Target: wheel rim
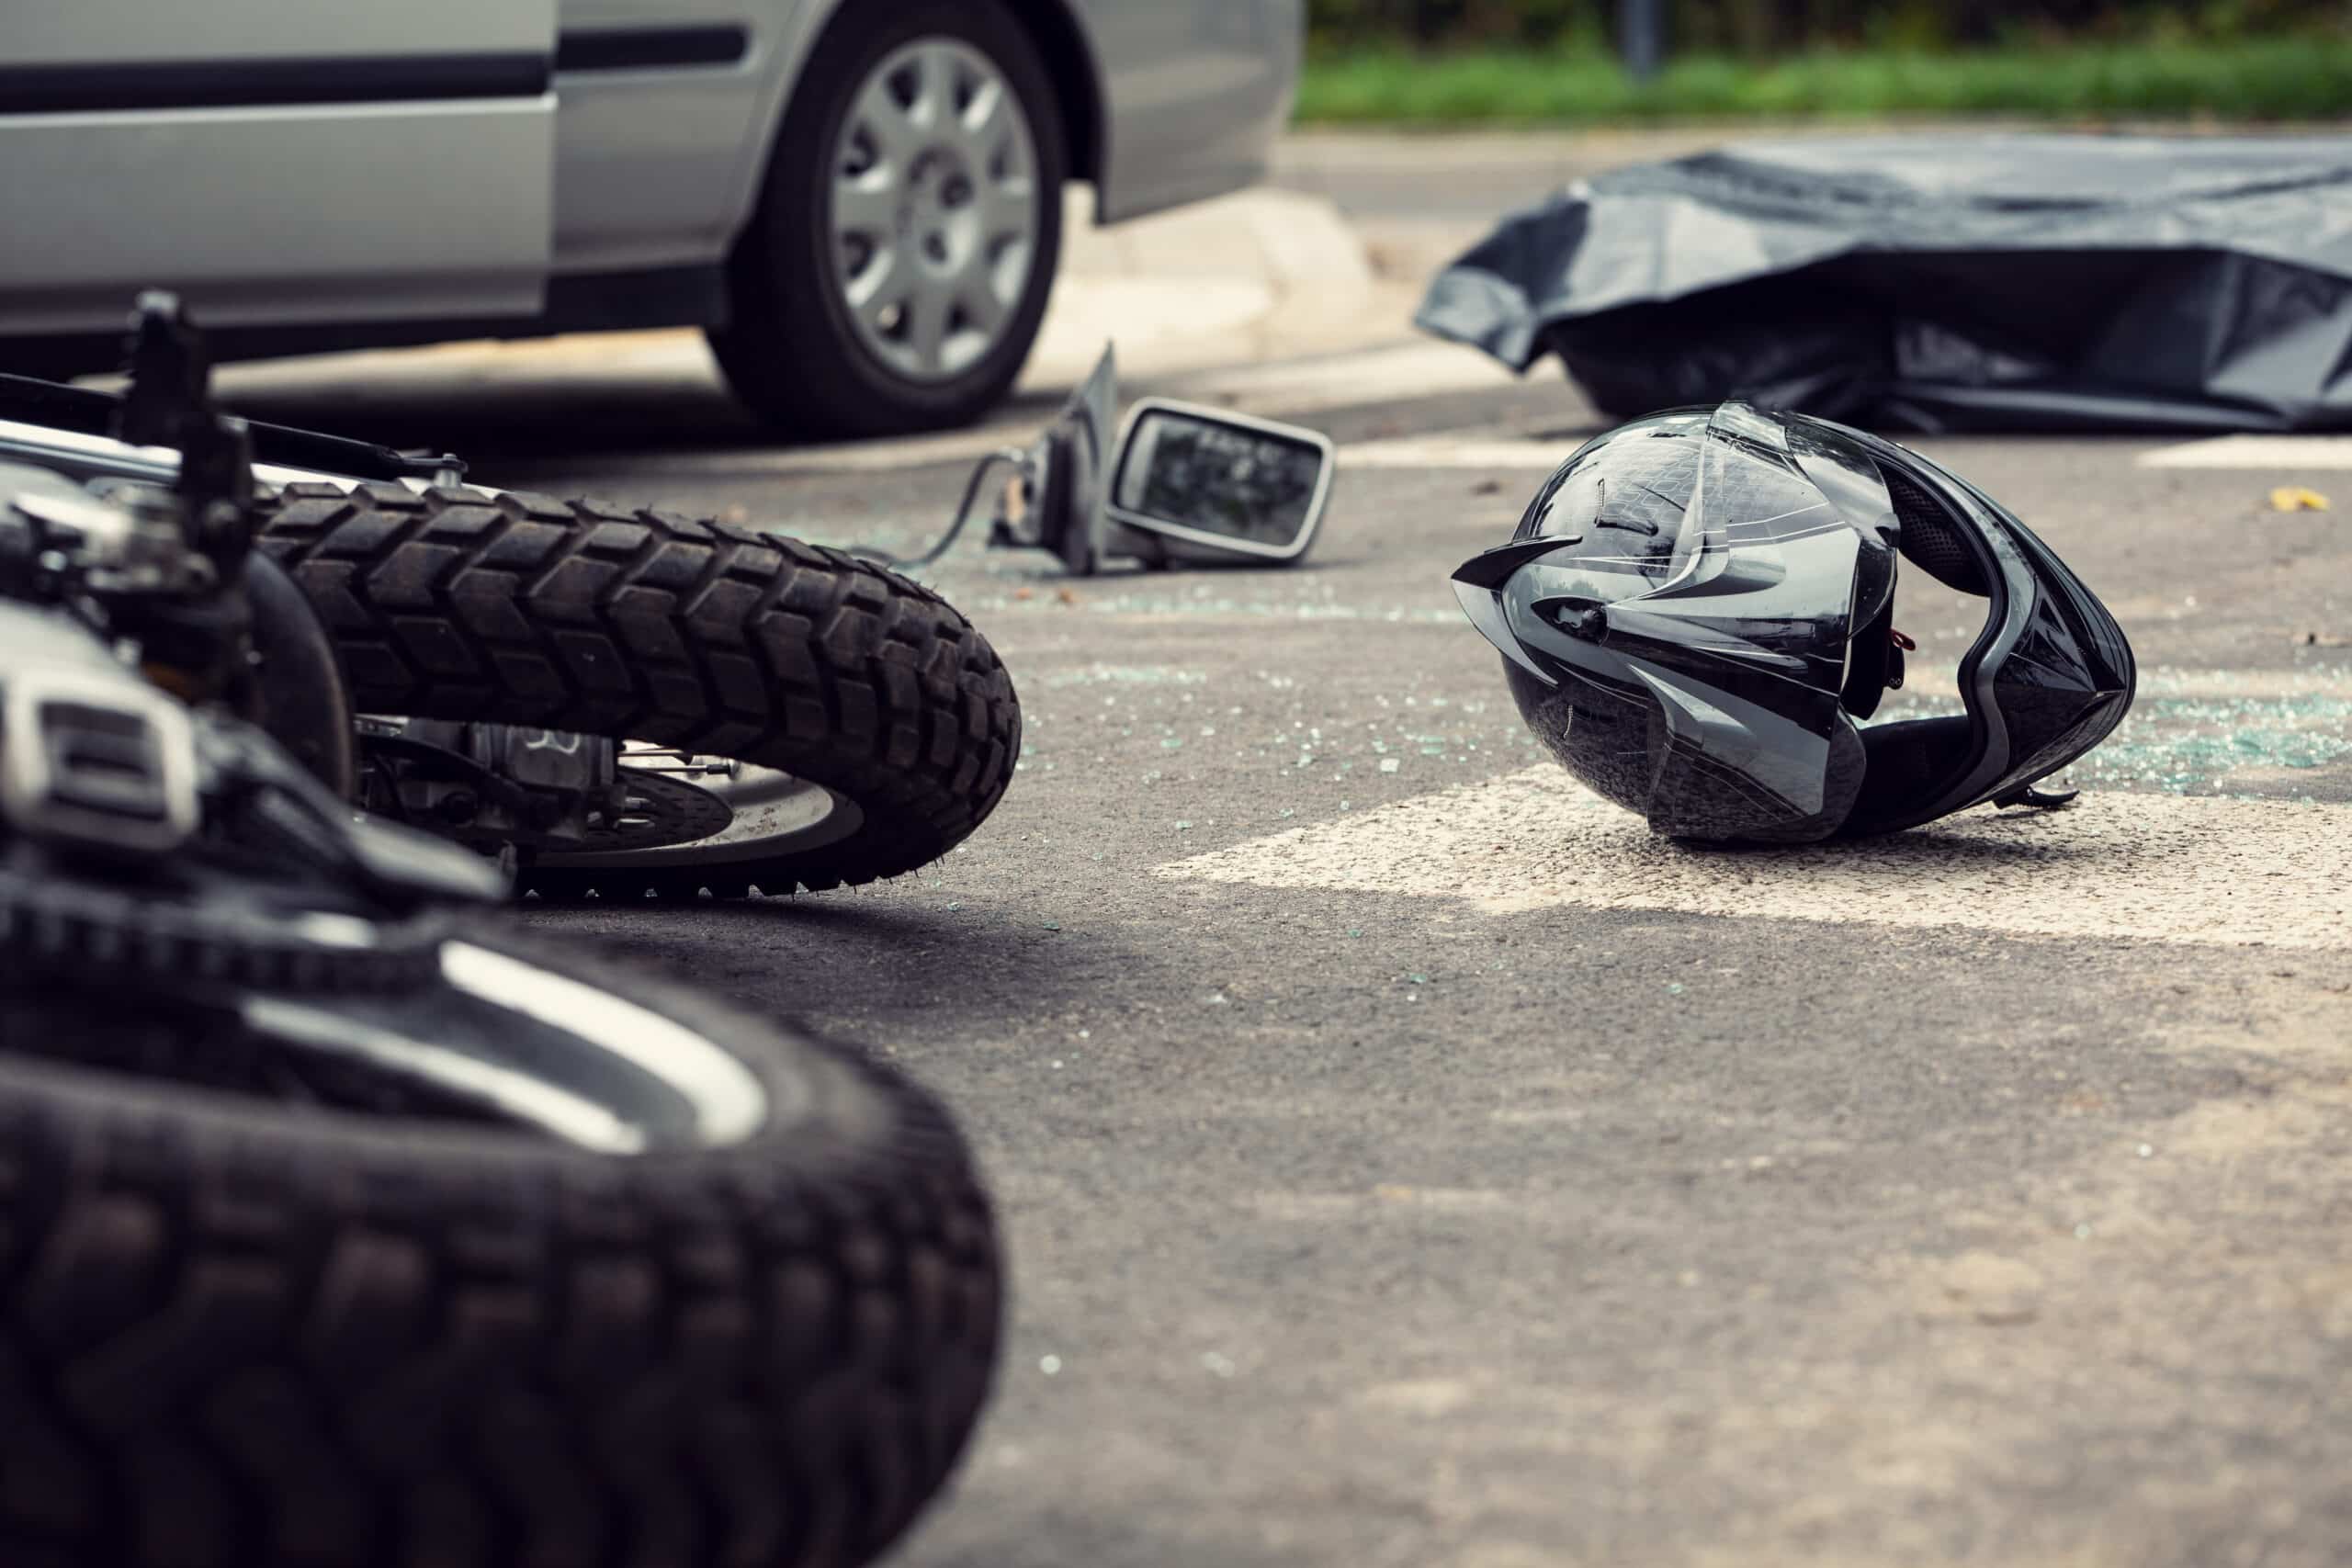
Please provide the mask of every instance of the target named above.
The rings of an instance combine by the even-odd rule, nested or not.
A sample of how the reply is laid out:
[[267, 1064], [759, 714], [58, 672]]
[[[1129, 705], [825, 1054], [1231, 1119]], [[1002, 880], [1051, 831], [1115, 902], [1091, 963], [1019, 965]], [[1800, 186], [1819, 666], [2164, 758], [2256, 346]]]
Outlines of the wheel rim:
[[961, 40], [934, 36], [908, 42], [884, 58], [857, 87], [831, 152], [829, 210], [835, 287], [863, 347], [895, 375], [922, 384], [952, 380], [985, 358], [1007, 335], [1035, 265], [1042, 198], [1031, 127], [1018, 96], [992, 60]]
[[853, 836], [865, 822], [857, 803], [821, 785], [775, 769], [689, 754], [638, 741], [627, 741], [622, 753], [623, 775], [643, 782], [671, 773], [694, 780], [693, 789], [708, 796], [727, 813], [724, 828], [688, 841], [665, 841], [643, 847], [627, 847], [627, 834], [611, 834], [607, 844], [587, 851], [542, 854], [536, 863], [552, 870], [714, 866], [812, 852]]

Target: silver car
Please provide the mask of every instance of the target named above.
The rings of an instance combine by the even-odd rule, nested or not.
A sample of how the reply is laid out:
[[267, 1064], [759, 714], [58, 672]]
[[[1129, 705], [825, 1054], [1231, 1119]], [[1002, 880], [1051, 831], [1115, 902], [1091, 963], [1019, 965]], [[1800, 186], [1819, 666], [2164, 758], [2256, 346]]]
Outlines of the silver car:
[[1057, 263], [1066, 180], [1092, 182], [1100, 221], [1114, 221], [1254, 183], [1288, 109], [1302, 44], [1301, 0], [79, 0], [8, 6], [0, 70], [0, 368], [58, 376], [108, 367], [135, 290], [176, 289], [224, 357], [628, 326], [701, 325], [736, 391], [763, 417], [805, 434], [868, 434], [952, 424], [977, 417], [1012, 385], [1036, 333]]

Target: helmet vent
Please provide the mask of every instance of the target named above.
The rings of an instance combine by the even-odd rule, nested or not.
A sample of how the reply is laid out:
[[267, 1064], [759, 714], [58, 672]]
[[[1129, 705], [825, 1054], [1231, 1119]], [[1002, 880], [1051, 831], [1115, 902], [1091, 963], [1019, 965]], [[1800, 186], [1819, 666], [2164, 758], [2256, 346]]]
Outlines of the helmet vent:
[[1890, 465], [1881, 464], [1881, 472], [1901, 529], [1898, 547], [1902, 556], [1941, 583], [1955, 590], [1978, 596], [1989, 596], [1990, 590], [1979, 558], [1942, 506], [1909, 476]]

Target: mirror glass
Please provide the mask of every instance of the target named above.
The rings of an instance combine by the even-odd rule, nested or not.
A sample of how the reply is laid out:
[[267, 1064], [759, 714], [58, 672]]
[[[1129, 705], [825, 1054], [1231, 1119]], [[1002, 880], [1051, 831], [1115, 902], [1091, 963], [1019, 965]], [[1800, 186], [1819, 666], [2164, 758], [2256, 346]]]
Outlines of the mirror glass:
[[1317, 440], [1154, 407], [1142, 412], [1131, 431], [1111, 503], [1126, 520], [1160, 522], [1272, 547], [1290, 546], [1311, 523], [1328, 460], [1328, 449]]

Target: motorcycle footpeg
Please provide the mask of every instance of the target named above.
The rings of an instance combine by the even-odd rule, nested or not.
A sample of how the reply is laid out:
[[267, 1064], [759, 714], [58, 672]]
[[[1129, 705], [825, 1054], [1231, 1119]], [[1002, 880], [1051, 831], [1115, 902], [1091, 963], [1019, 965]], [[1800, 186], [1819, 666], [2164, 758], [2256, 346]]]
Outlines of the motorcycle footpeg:
[[193, 730], [187, 710], [157, 691], [116, 678], [37, 668], [9, 676], [0, 705], [0, 814], [15, 830], [55, 846], [110, 855], [164, 853], [177, 849], [196, 831], [201, 818]]

